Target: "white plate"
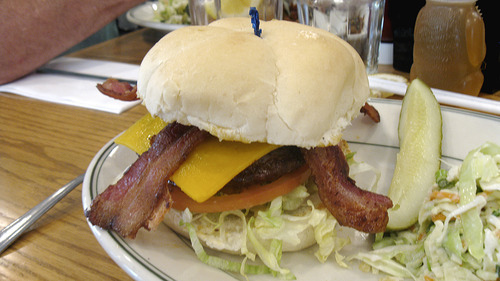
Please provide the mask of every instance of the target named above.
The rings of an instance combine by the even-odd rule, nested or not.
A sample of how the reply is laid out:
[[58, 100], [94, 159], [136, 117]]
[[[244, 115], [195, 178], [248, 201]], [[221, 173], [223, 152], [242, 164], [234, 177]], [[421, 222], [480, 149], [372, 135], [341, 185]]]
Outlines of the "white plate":
[[169, 32], [189, 25], [177, 24], [170, 24], [154, 21], [154, 11], [158, 10], [159, 6], [158, 2], [151, 2], [149, 1], [133, 8], [126, 13], [126, 16], [129, 21], [140, 26], [146, 27], [154, 29]]
[[[140, 230], [135, 240], [124, 239], [114, 233], [89, 225], [99, 242], [112, 259], [132, 277], [137, 280], [233, 280], [242, 279], [241, 276], [229, 274], [205, 265], [197, 259], [188, 241], [179, 237], [163, 224], [154, 232]], [[344, 136], [350, 143], [351, 150], [356, 151], [356, 159], [373, 165], [383, 173], [379, 184], [381, 192], [386, 192], [390, 182], [398, 149], [397, 128], [401, 102], [395, 100], [376, 99], [369, 101], [378, 109], [382, 121], [376, 125], [366, 117], [359, 116], [347, 130]], [[487, 141], [500, 143], [500, 117], [451, 108], [443, 107], [443, 160], [449, 163], [458, 163], [466, 156], [467, 152]], [[92, 200], [119, 176], [137, 157], [133, 152], [110, 141], [98, 153], [89, 166], [84, 180], [82, 193], [84, 210], [89, 207]], [[331, 256], [325, 264], [320, 264], [313, 255], [315, 248], [311, 248], [295, 253], [284, 253], [282, 260], [282, 266], [292, 269], [298, 280], [378, 280], [381, 276], [361, 272], [355, 263], [348, 269], [340, 268]], [[371, 237], [345, 229], [340, 231], [340, 235], [348, 234], [352, 236], [353, 243], [345, 248], [342, 253], [346, 254], [369, 250]], [[250, 276], [250, 280], [279, 280], [266, 275]]]

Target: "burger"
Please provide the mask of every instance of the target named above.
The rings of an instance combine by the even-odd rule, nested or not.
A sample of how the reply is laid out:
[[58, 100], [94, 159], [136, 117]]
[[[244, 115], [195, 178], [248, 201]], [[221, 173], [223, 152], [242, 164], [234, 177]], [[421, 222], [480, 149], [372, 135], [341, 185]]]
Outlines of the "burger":
[[[286, 275], [286, 271], [278, 266], [282, 251], [296, 251], [318, 244], [316, 255], [323, 262], [335, 249], [335, 225], [339, 224], [370, 233], [383, 232], [388, 221], [387, 210], [393, 205], [387, 197], [358, 188], [350, 177], [346, 157], [350, 149], [342, 139], [342, 132], [359, 113], [369, 97], [368, 80], [363, 62], [355, 50], [347, 43], [329, 32], [296, 23], [276, 20], [261, 23], [262, 35], [256, 36], [248, 18], [229, 18], [216, 21], [207, 26], [190, 26], [168, 33], [147, 54], [141, 63], [137, 89], [137, 95], [151, 114], [138, 125], [144, 129], [131, 129], [122, 144], [129, 145], [134, 142], [147, 143], [144, 151], [135, 150], [140, 156], [116, 183], [111, 185], [95, 199], [85, 214], [92, 224], [115, 231], [125, 237], [134, 238], [139, 228], [153, 229], [163, 221], [175, 231], [190, 238], [199, 257], [210, 263], [200, 251], [201, 245], [220, 251], [243, 255], [252, 260], [257, 254], [269, 270]], [[137, 131], [157, 127], [153, 137], [137, 137]]]

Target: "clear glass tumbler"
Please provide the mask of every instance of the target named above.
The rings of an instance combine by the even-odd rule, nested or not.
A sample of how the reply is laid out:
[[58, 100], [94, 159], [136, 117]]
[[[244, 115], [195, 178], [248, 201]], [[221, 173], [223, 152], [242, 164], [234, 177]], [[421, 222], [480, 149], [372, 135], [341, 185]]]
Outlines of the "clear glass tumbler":
[[382, 31], [385, 2], [385, 0], [298, 0], [298, 14], [300, 23], [320, 28], [328, 31], [338, 36], [348, 42], [354, 47], [366, 65], [367, 73], [370, 74], [376, 73], [378, 69], [378, 60]]

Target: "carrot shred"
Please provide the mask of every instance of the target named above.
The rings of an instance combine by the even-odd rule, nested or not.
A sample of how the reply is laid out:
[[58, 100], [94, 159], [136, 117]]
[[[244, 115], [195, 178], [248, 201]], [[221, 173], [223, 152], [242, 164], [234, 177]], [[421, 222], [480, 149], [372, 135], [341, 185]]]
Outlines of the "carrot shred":
[[438, 221], [445, 221], [446, 217], [444, 214], [440, 213], [436, 214], [431, 216], [433, 217], [431, 217], [433, 222]]
[[430, 201], [438, 199], [439, 200], [444, 199], [448, 199], [452, 202], [454, 203], [458, 203], [460, 202], [460, 198], [458, 194], [453, 193], [444, 191], [433, 191], [430, 196]]
[[[432, 215], [431, 218], [433, 222], [437, 221], [440, 220], [438, 221], [443, 221], [443, 223], [446, 219], [446, 216], [442, 213], [437, 213], [439, 214]], [[457, 220], [455, 219], [457, 218], [453, 217], [449, 219], [451, 220], [449, 221], [452, 221]]]
[[421, 241], [426, 235], [425, 233], [419, 233], [417, 240], [417, 241]]

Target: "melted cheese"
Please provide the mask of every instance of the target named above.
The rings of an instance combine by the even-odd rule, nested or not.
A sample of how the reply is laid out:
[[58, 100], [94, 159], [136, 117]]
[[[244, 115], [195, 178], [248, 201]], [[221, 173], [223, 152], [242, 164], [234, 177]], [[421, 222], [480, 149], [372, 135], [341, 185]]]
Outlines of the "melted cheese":
[[[205, 141], [196, 147], [190, 154], [181, 166], [170, 179], [176, 183], [181, 189], [185, 193], [194, 200], [198, 202], [202, 202], [214, 195], [226, 184], [239, 173], [255, 161], [279, 146], [262, 143], [257, 143], [245, 144], [240, 142], [224, 141], [220, 141], [214, 137], [210, 137]], [[115, 139], [115, 143], [124, 145], [136, 152], [136, 153], [141, 154], [149, 149], [150, 145], [150, 138], [161, 130], [167, 124], [159, 118], [154, 118], [148, 114], [139, 120], [121, 135]]]

